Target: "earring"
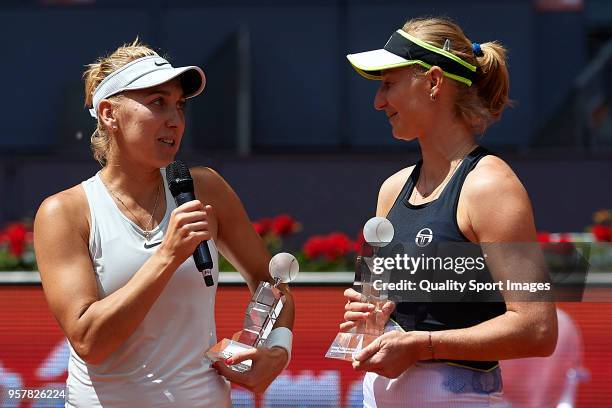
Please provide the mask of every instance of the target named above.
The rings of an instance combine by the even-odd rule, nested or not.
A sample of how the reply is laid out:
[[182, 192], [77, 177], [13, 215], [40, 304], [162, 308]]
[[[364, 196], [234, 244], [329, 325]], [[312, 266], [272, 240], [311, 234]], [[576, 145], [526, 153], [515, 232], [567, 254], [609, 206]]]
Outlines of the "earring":
[[113, 130], [117, 130], [117, 126], [115, 125], [113, 125], [112, 128]]
[[436, 97], [432, 91], [430, 94], [430, 97], [433, 102], [434, 101], [436, 100]]

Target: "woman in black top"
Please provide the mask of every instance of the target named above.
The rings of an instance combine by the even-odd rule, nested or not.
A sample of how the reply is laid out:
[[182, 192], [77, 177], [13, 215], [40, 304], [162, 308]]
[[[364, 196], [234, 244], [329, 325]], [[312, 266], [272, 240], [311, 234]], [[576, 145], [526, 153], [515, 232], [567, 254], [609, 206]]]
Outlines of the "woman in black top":
[[[387, 217], [395, 227], [394, 241], [411, 244], [405, 250], [414, 257], [426, 244], [443, 242], [502, 243], [536, 242], [536, 234], [530, 201], [522, 184], [507, 163], [477, 145], [476, 137], [498, 118], [508, 103], [509, 81], [504, 48], [497, 42], [473, 44], [456, 24], [441, 18], [412, 19], [393, 34], [383, 49], [347, 56], [353, 67], [365, 78], [382, 80], [374, 101], [374, 107], [387, 115], [395, 138], [408, 141], [417, 139], [423, 156], [418, 164], [401, 170], [387, 179], [380, 188], [376, 216]], [[404, 330], [385, 333], [355, 356], [354, 369], [369, 371], [364, 381], [364, 405], [382, 407], [403, 406], [499, 406], [504, 404], [501, 394], [501, 376], [496, 360], [550, 355], [555, 348], [557, 333], [555, 308], [553, 302], [521, 302], [506, 298], [505, 303], [454, 303], [399, 304], [396, 310], [388, 304], [381, 311], [392, 317]], [[487, 262], [492, 271], [485, 270], [484, 278], [494, 282], [517, 278], [516, 271], [526, 271], [529, 266], [526, 259], [511, 254], [513, 261]], [[360, 302], [360, 295], [350, 288], [344, 293], [349, 301], [341, 329], [349, 330], [375, 310], [373, 306]]]

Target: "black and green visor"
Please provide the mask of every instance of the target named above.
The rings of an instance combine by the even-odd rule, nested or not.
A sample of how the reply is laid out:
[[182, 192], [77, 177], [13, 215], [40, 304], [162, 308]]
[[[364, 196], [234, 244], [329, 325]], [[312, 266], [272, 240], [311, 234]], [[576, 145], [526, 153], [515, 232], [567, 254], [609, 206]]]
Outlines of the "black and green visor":
[[437, 65], [444, 71], [444, 75], [452, 79], [470, 86], [476, 78], [476, 67], [464, 61], [450, 52], [427, 43], [412, 36], [400, 29], [395, 32], [390, 38], [383, 49], [374, 50], [355, 54], [348, 54], [347, 58], [356, 71], [365, 78], [375, 80], [381, 80], [381, 71], [396, 68], [417, 64], [427, 69]]

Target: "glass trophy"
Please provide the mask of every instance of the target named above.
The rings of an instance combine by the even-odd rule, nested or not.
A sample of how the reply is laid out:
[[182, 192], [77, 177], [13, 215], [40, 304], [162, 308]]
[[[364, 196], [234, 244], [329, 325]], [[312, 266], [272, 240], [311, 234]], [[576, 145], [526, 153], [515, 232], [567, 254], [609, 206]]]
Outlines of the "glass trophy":
[[[225, 338], [212, 347], [206, 352], [206, 356], [212, 361], [225, 360], [238, 352], [256, 348], [264, 344], [282, 310], [284, 302], [284, 294], [277, 288], [279, 284], [294, 281], [299, 271], [299, 265], [295, 257], [288, 253], [279, 253], [272, 258], [269, 264], [269, 271], [274, 280], [273, 284], [266, 282], [260, 282], [251, 299], [246, 310], [243, 329], [229, 339]], [[239, 372], [250, 371], [252, 360], [247, 360], [230, 366], [232, 370]]]
[[390, 277], [390, 271], [386, 268], [374, 266], [374, 260], [377, 256], [378, 250], [391, 242], [394, 234], [393, 225], [384, 217], [374, 217], [367, 221], [363, 230], [366, 243], [356, 261], [353, 289], [361, 294], [362, 301], [373, 304], [375, 308], [366, 320], [361, 321], [352, 329], [348, 332], [340, 332], [336, 336], [325, 356], [328, 358], [352, 361], [354, 355], [384, 333], [386, 322], [381, 309], [388, 299], [387, 289], [380, 283], [389, 283]]

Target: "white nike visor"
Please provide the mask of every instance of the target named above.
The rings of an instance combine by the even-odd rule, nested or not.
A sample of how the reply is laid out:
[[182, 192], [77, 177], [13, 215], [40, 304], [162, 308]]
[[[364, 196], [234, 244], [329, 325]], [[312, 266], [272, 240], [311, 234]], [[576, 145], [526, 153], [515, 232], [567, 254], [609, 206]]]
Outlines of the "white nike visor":
[[127, 90], [135, 90], [148, 88], [162, 84], [175, 78], [179, 77], [186, 98], [190, 98], [198, 95], [203, 91], [206, 81], [204, 72], [198, 66], [190, 66], [174, 68], [168, 61], [156, 54], [137, 59], [123, 66], [110, 74], [98, 85], [93, 94], [93, 106], [89, 111], [92, 117], [97, 118], [97, 111], [100, 101], [114, 95]]

